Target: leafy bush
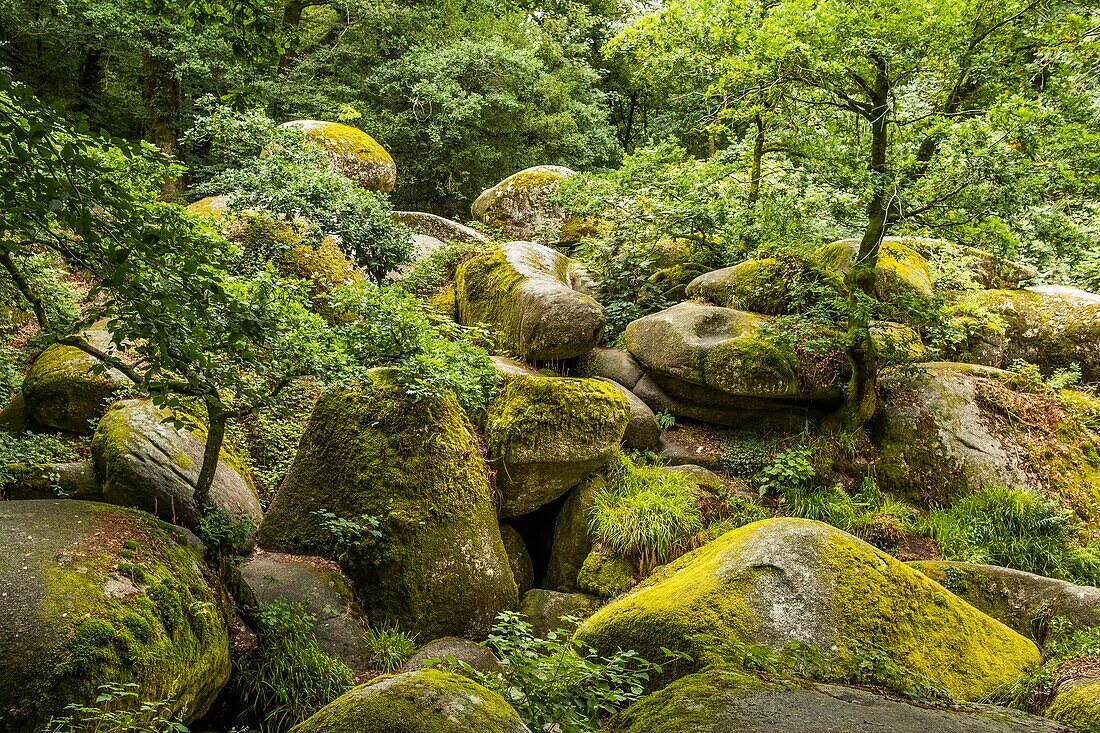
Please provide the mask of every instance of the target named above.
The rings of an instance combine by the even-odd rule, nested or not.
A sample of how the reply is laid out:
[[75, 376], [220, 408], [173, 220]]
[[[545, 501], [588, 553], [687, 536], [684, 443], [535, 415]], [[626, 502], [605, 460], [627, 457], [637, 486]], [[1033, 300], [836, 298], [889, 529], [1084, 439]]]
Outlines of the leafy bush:
[[47, 726], [46, 733], [188, 733], [188, 728], [168, 713], [172, 701], [140, 701], [136, 683], [119, 684], [109, 683], [99, 686], [96, 700], [90, 704], [71, 703], [65, 707], [65, 716], [51, 719]]
[[76, 461], [86, 454], [89, 438], [61, 437], [57, 435], [28, 433], [20, 435], [14, 435], [0, 430], [0, 489], [8, 485], [18, 476], [11, 470], [18, 466], [35, 465], [43, 465]]
[[317, 510], [312, 513], [321, 519], [322, 527], [329, 533], [332, 546], [332, 555], [342, 563], [346, 563], [352, 551], [374, 542], [382, 538], [381, 521], [377, 517], [365, 514], [355, 518], [341, 517], [328, 510]]
[[344, 663], [327, 655], [318, 647], [312, 626], [314, 619], [301, 605], [272, 601], [258, 610], [256, 622], [257, 642], [253, 650], [237, 662], [236, 693], [241, 705], [241, 722], [257, 724], [264, 733], [275, 733], [288, 730], [348, 690], [354, 683], [353, 673]]
[[1034, 493], [1015, 489], [996, 488], [984, 490], [964, 498], [949, 508], [931, 511], [916, 524], [917, 530], [935, 540], [944, 559], [999, 565], [1078, 583], [1093, 585], [1100, 583], [1100, 546], [1079, 544], [1081, 526], [1072, 513]]
[[474, 256], [483, 250], [483, 245], [477, 243], [459, 240], [452, 240], [415, 262], [407, 272], [400, 279], [400, 287], [410, 293], [419, 297], [432, 296], [443, 286], [452, 282], [458, 266], [467, 259]]
[[637, 559], [642, 573], [647, 572], [657, 565], [667, 562], [687, 549], [703, 527], [702, 515], [696, 503], [696, 489], [689, 479], [679, 473], [663, 471], [659, 466], [635, 464], [629, 457], [620, 453], [610, 463], [604, 485], [594, 494], [589, 524], [591, 534], [605, 547], [623, 556]]
[[[639, 658], [635, 652], [622, 650], [603, 658], [593, 649], [564, 630], [551, 631], [543, 639], [533, 635], [531, 625], [517, 612], [500, 613], [486, 643], [501, 661], [500, 672], [482, 672], [452, 657], [444, 661], [460, 669], [486, 687], [499, 693], [509, 702], [532, 731], [553, 731], [557, 733], [595, 733], [604, 719], [641, 697], [652, 672], [660, 674], [661, 666]], [[562, 621], [576, 623], [577, 619], [566, 617]]]
[[386, 673], [391, 673], [395, 671], [417, 651], [418, 647], [414, 636], [402, 632], [396, 625], [390, 624], [368, 627], [365, 633], [365, 640], [371, 654], [371, 662], [374, 668]]
[[780, 452], [774, 459], [757, 474], [756, 481], [760, 495], [777, 494], [804, 488], [817, 475], [812, 461], [813, 453], [809, 447], [797, 447]]

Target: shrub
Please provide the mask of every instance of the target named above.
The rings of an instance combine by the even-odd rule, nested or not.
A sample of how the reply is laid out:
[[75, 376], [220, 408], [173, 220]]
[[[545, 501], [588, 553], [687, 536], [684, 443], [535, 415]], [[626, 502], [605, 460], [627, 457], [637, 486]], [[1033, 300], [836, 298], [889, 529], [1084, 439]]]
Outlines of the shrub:
[[771, 462], [760, 471], [756, 478], [760, 495], [763, 496], [769, 493], [777, 494], [805, 488], [817, 474], [812, 461], [813, 453], [809, 447], [797, 447], [780, 452]]
[[703, 527], [702, 514], [697, 505], [695, 486], [684, 475], [663, 471], [657, 466], [636, 464], [624, 454], [618, 454], [608, 466], [606, 483], [595, 493], [590, 518], [590, 531], [599, 542], [612, 551], [637, 560], [643, 574], [659, 564], [667, 562], [687, 549]]
[[451, 240], [415, 262], [399, 281], [400, 287], [411, 294], [421, 297], [433, 295], [442, 287], [453, 282], [456, 270], [461, 263], [483, 251], [484, 246], [478, 243], [459, 240]]
[[96, 700], [90, 704], [71, 703], [65, 707], [65, 716], [52, 719], [47, 725], [46, 733], [187, 733], [188, 727], [165, 712], [170, 708], [171, 701], [141, 701], [136, 691], [137, 683], [120, 684], [108, 683], [99, 686]]
[[944, 559], [1000, 565], [1077, 583], [1096, 585], [1100, 580], [1100, 547], [1079, 544], [1080, 525], [1072, 513], [1034, 493], [1017, 489], [995, 488], [981, 491], [962, 499], [949, 508], [931, 511], [918, 522], [917, 528], [936, 542]]
[[346, 665], [322, 652], [318, 646], [312, 627], [314, 619], [301, 605], [272, 602], [263, 606], [258, 612], [256, 622], [257, 642], [255, 648], [237, 663], [236, 690], [242, 707], [241, 722], [254, 722], [266, 733], [286, 731], [350, 689], [354, 681], [353, 673]]
[[396, 625], [386, 624], [369, 627], [365, 633], [365, 639], [371, 653], [371, 661], [374, 668], [386, 673], [391, 673], [395, 671], [416, 652], [418, 647], [414, 636], [402, 632]]

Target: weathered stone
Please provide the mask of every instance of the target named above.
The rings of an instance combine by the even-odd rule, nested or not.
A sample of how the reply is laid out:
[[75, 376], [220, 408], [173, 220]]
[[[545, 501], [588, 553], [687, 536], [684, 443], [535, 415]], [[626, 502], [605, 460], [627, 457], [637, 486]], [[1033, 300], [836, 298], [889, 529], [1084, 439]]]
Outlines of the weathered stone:
[[27, 424], [26, 404], [21, 390], [12, 395], [10, 400], [0, 412], [0, 430], [13, 435], [21, 434], [25, 431]]
[[523, 596], [519, 610], [532, 626], [532, 632], [536, 637], [545, 638], [547, 632], [561, 630], [572, 632], [576, 627], [576, 623], [562, 620], [564, 616], [574, 617], [580, 620], [587, 618], [600, 606], [600, 599], [580, 593], [564, 593], [540, 589], [532, 589]]
[[1014, 569], [990, 565], [941, 561], [916, 561], [909, 564], [983, 612], [1038, 643], [1042, 643], [1048, 621], [1055, 617], [1065, 618], [1076, 628], [1081, 629], [1100, 625], [1100, 588], [1079, 585]]
[[701, 274], [688, 284], [686, 290], [687, 297], [721, 306], [771, 315], [790, 314], [795, 294], [811, 285], [839, 296], [844, 290], [842, 278], [835, 272], [801, 259], [764, 258], [748, 260], [733, 266]]
[[928, 260], [935, 276], [940, 262], [949, 262], [951, 270], [962, 271], [971, 284], [985, 289], [1018, 288], [1022, 282], [1036, 277], [1039, 273], [1034, 268], [1011, 261], [989, 252], [939, 239], [912, 237], [888, 237], [883, 241], [897, 241], [916, 251]]
[[590, 552], [582, 564], [577, 579], [577, 585], [580, 590], [602, 599], [614, 598], [635, 585], [634, 566], [622, 557], [597, 549]]
[[500, 670], [500, 662], [489, 649], [482, 645], [466, 639], [451, 637], [433, 640], [422, 647], [399, 668], [398, 673], [418, 671], [426, 666], [439, 666], [425, 664], [429, 660], [441, 660], [445, 662], [448, 657], [464, 662], [480, 672], [494, 672]]
[[[519, 597], [501, 537], [488, 480], [487, 468], [471, 424], [453, 396], [413, 400], [396, 381], [393, 370], [374, 370], [359, 390], [326, 392], [317, 402], [291, 468], [268, 509], [258, 539], [266, 549], [333, 557], [345, 568], [372, 623], [394, 623], [402, 629], [429, 638], [452, 635], [476, 637], [486, 634], [498, 612], [516, 606]], [[327, 513], [342, 519], [361, 522], [364, 515], [379, 518], [381, 537], [375, 542], [368, 536], [350, 546], [336, 546], [321, 514]]]
[[[203, 514], [195, 501], [194, 494], [205, 451], [205, 437], [198, 428], [180, 429], [167, 421], [171, 415], [144, 399], [130, 399], [116, 402], [100, 421], [92, 440], [92, 453], [97, 473], [102, 479], [103, 500], [109, 503], [142, 509], [170, 522], [196, 530]], [[224, 449], [210, 491], [210, 500], [229, 520], [246, 522], [254, 528], [258, 526], [263, 514], [256, 491]]]
[[295, 120], [279, 125], [284, 129], [301, 130], [305, 139], [322, 146], [328, 153], [334, 168], [366, 189], [381, 192], [389, 192], [393, 190], [396, 180], [396, 166], [390, 154], [368, 134], [356, 128], [339, 123], [310, 120]]
[[[721, 661], [719, 646], [700, 641], [706, 636], [762, 644], [778, 649], [793, 641], [815, 647], [824, 655], [827, 670], [831, 656], [872, 648], [961, 700], [978, 700], [1007, 684], [1019, 681], [1041, 658], [1033, 643], [959, 599], [923, 575], [856, 538], [822, 523], [796, 519], [773, 519], [754, 523], [730, 532], [658, 570], [634, 590], [608, 604], [589, 619], [579, 637], [605, 653], [619, 648], [636, 650], [644, 659], [658, 659], [661, 646], [689, 654], [694, 661], [669, 664], [663, 676], [672, 677], [705, 663]], [[898, 680], [883, 679], [876, 682], [888, 686]]]
[[589, 536], [588, 527], [593, 504], [593, 496], [598, 487], [604, 485], [604, 480], [600, 475], [595, 475], [572, 490], [560, 509], [555, 525], [550, 559], [544, 584], [549, 589], [565, 592], [572, 592], [578, 590], [577, 579], [581, 568], [592, 549], [592, 541]]
[[629, 352], [616, 349], [597, 347], [580, 359], [580, 372], [582, 376], [606, 378], [616, 382], [632, 390], [635, 386], [644, 376], [644, 372], [641, 366]]
[[520, 597], [533, 587], [535, 580], [533, 563], [524, 541], [519, 532], [510, 525], [502, 522], [500, 526], [501, 536], [518, 590]]
[[186, 723], [204, 715], [230, 674], [228, 633], [220, 596], [202, 570], [202, 554], [190, 547], [181, 530], [171, 528], [136, 512], [94, 502], [66, 500], [0, 501], [0, 593], [5, 621], [0, 625], [0, 725], [6, 733], [41, 733], [53, 717], [63, 716], [68, 703], [93, 704], [101, 684], [133, 685], [137, 700], [168, 700], [165, 716], [181, 715]]
[[394, 220], [411, 230], [415, 233], [432, 237], [443, 242], [460, 241], [476, 243], [490, 243], [490, 238], [477, 230], [448, 219], [430, 213], [406, 211], [394, 211], [392, 215]]
[[609, 460], [618, 449], [629, 420], [629, 409], [625, 399], [616, 388], [598, 380], [550, 377], [516, 376], [507, 380], [500, 395], [490, 403], [486, 416], [485, 437], [491, 458], [497, 465], [497, 488], [501, 495], [500, 514], [504, 517], [526, 514], [559, 497]]
[[648, 450], [656, 446], [660, 438], [661, 428], [656, 419], [654, 412], [639, 397], [622, 385], [610, 379], [601, 378], [599, 379], [615, 387], [627, 401], [630, 411], [628, 424], [623, 437], [623, 444], [628, 448], [638, 450]]
[[560, 166], [536, 166], [514, 174], [481, 193], [471, 206], [473, 218], [495, 228], [501, 228], [506, 238], [541, 241], [548, 239], [547, 243], [577, 241], [567, 233], [563, 236], [562, 228], [568, 230], [563, 213], [551, 200], [561, 180], [574, 175], [573, 170]]
[[[923, 255], [910, 246], [905, 239], [886, 237], [881, 244], [875, 275], [875, 292], [877, 297], [883, 300], [890, 300], [903, 292], [920, 297], [931, 297], [932, 288], [929, 264]], [[860, 240], [847, 238], [824, 246], [814, 252], [814, 258], [824, 265], [846, 274], [859, 255]]]
[[340, 660], [358, 675], [371, 670], [371, 653], [363, 638], [364, 626], [356, 610], [350, 582], [336, 564], [323, 558], [271, 553], [258, 550], [240, 564], [240, 574], [245, 587], [251, 595], [249, 602], [257, 608], [275, 602], [299, 607], [313, 617], [313, 631], [321, 651]]
[[102, 493], [92, 461], [76, 461], [72, 462], [48, 464], [22, 464], [6, 467], [6, 472], [12, 476], [11, 482], [3, 487], [3, 492], [7, 499], [17, 500], [65, 498], [69, 499], [102, 500]]
[[349, 692], [323, 708], [310, 718], [292, 729], [291, 733], [429, 733], [530, 733], [514, 710], [497, 694], [458, 674], [432, 669], [423, 669], [418, 671], [383, 677]]
[[585, 354], [598, 344], [604, 330], [605, 318], [603, 307], [587, 294], [591, 284], [584, 269], [566, 256], [547, 247], [529, 242], [510, 242], [495, 250], [471, 258], [458, 267], [456, 274], [457, 307], [458, 321], [465, 325], [486, 324], [496, 330], [510, 350], [526, 359], [535, 361], [567, 359]]
[[711, 668], [703, 672], [688, 676], [641, 700], [613, 719], [606, 731], [611, 733], [791, 733], [878, 733], [883, 730], [892, 733], [1063, 733], [1063, 729], [1054, 722], [1008, 709], [988, 706], [941, 709], [894, 700], [867, 690], [790, 680], [763, 679], [731, 669]]
[[208, 196], [189, 204], [186, 208], [188, 212], [218, 221], [225, 219], [228, 213], [228, 209], [230, 200], [230, 196], [224, 194], [215, 196]]

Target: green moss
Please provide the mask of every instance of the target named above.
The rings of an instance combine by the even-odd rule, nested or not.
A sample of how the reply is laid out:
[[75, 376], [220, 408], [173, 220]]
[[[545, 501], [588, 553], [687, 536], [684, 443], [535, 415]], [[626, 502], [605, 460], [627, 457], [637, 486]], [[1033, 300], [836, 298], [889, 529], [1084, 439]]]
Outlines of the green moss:
[[503, 249], [493, 249], [467, 260], [457, 268], [455, 278], [456, 300], [456, 311], [460, 322], [469, 325], [481, 323], [489, 324], [496, 330], [498, 339], [502, 344], [512, 344], [520, 326], [516, 321], [512, 299], [513, 289], [526, 279], [509, 263]]
[[526, 730], [515, 711], [499, 695], [460, 675], [435, 669], [423, 669], [396, 676], [385, 676], [344, 695], [292, 730], [292, 733], [348, 733], [362, 729], [364, 721], [369, 721], [371, 731], [379, 733], [520, 733]]
[[1064, 684], [1060, 687], [1053, 701], [1043, 715], [1058, 722], [1075, 728], [1082, 733], [1100, 733], [1100, 678], [1091, 678], [1072, 681]]
[[[645, 697], [612, 719], [606, 730], [621, 733], [691, 733], [702, 730], [714, 730], [720, 711], [704, 702], [744, 691], [766, 687], [759, 677], [736, 670], [717, 667], [711, 667], [699, 673], [690, 675], [673, 682], [663, 689]], [[793, 684], [780, 680], [769, 680], [768, 685], [783, 688]]]
[[124, 386], [109, 375], [95, 370], [99, 362], [77, 347], [53, 343], [35, 360], [23, 383], [23, 392], [28, 411], [39, 423], [76, 432], [87, 433], [92, 431], [92, 422], [102, 414]]
[[341, 172], [367, 189], [385, 192], [392, 191], [396, 180], [396, 167], [392, 157], [377, 141], [364, 131], [341, 123], [313, 121], [294, 121], [285, 125], [302, 131], [306, 139], [321, 145], [328, 151], [336, 168]]
[[[875, 293], [883, 301], [892, 301], [903, 292], [921, 297], [929, 297], [932, 293], [929, 264], [921, 254], [905, 244], [894, 241], [886, 241], [881, 244], [876, 271]], [[858, 253], [858, 243], [853, 240], [845, 240], [825, 245], [814, 252], [813, 257], [819, 263], [843, 273], [850, 269]]]
[[705, 353], [704, 369], [709, 378], [708, 385], [736, 394], [771, 394], [784, 395], [797, 394], [799, 389], [799, 373], [797, 356], [789, 349], [782, 348], [753, 335], [724, 340]]
[[621, 594], [634, 585], [633, 566], [629, 561], [619, 556], [595, 550], [590, 553], [583, 562], [577, 578], [577, 585], [580, 590], [598, 597], [610, 599]]

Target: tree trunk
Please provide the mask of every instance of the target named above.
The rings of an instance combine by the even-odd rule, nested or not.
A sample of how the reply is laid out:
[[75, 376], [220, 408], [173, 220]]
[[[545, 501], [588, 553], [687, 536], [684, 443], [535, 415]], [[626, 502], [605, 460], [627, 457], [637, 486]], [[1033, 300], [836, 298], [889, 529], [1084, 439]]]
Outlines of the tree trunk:
[[755, 129], [756, 129], [753, 147], [747, 203], [750, 208], [754, 207], [759, 197], [760, 184], [762, 175], [762, 163], [764, 152], [765, 128], [762, 115], [758, 113], [754, 116]]
[[[285, 5], [282, 20], [283, 26], [297, 29], [301, 22], [303, 12], [306, 5], [302, 0], [291, 0]], [[287, 70], [297, 58], [297, 52], [292, 43], [288, 45], [280, 56], [277, 63], [277, 70], [280, 74]]]
[[[146, 122], [146, 138], [166, 155], [174, 156], [177, 149], [177, 137], [174, 125], [179, 113], [180, 91], [174, 64], [169, 60], [158, 58], [146, 53], [142, 60], [143, 73], [142, 100], [145, 108]], [[178, 194], [178, 182], [174, 179], [166, 179], [162, 186], [162, 197], [169, 199]], [[146, 43], [152, 43], [152, 39], [146, 39]]]
[[886, 60], [874, 55], [876, 72], [868, 118], [871, 129], [871, 145], [869, 167], [872, 178], [872, 193], [868, 205], [868, 221], [860, 243], [858, 255], [845, 277], [849, 292], [848, 361], [852, 372], [845, 408], [845, 424], [848, 429], [861, 429], [873, 416], [876, 406], [878, 360], [870, 334], [877, 264], [881, 243], [886, 232], [890, 192], [887, 166], [889, 97], [890, 87]]
[[203, 457], [203, 461], [197, 481], [194, 496], [196, 503], [203, 512], [210, 501], [209, 496], [220, 459], [221, 449], [224, 442], [226, 426], [229, 415], [218, 406], [208, 401], [206, 405], [208, 432]]
[[82, 115], [90, 116], [93, 111], [94, 103], [98, 100], [103, 87], [105, 76], [105, 69], [102, 50], [95, 48], [91, 48], [85, 54], [79, 70], [79, 80], [77, 109]]

